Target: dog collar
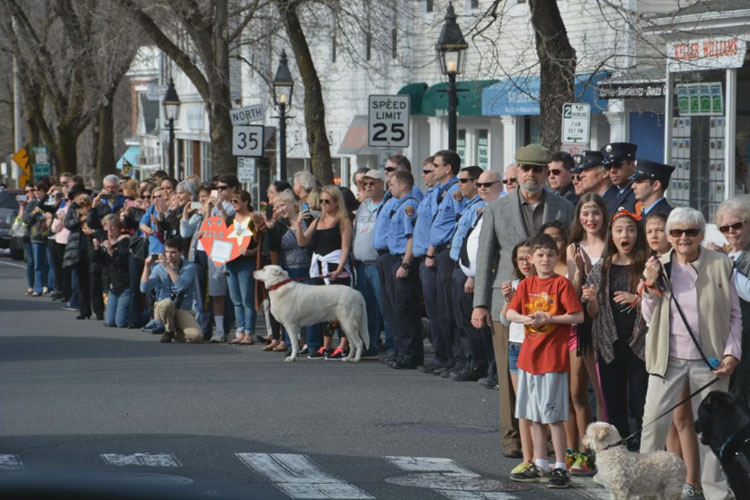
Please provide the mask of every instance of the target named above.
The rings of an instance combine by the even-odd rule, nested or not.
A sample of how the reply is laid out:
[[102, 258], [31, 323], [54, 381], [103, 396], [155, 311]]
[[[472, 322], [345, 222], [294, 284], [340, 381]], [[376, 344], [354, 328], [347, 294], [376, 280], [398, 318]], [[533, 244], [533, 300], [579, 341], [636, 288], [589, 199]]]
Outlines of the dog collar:
[[277, 289], [293, 281], [291, 280], [293, 279], [286, 279], [281, 282], [277, 283], [278, 284], [273, 285], [267, 289], [269, 292]]

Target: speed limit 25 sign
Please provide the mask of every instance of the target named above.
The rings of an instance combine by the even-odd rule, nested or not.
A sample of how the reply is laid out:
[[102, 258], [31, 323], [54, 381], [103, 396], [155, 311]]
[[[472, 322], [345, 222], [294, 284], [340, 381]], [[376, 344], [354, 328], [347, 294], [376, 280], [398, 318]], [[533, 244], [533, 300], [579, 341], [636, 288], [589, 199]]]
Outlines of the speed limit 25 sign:
[[232, 153], [234, 156], [249, 157], [263, 157], [264, 131], [264, 127], [261, 125], [247, 125], [243, 126], [233, 126], [233, 142]]
[[368, 147], [409, 147], [410, 96], [406, 95], [370, 95], [368, 105]]

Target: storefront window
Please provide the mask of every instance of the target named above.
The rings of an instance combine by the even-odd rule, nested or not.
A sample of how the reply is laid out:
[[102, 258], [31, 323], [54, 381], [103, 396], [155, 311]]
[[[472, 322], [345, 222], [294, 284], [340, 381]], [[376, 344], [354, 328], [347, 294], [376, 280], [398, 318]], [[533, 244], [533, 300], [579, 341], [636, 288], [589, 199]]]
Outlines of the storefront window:
[[489, 169], [489, 154], [488, 131], [487, 129], [480, 129], [476, 131], [476, 149], [475, 156], [477, 165], [484, 170]]
[[466, 164], [466, 129], [459, 129], [457, 132], [457, 137], [456, 146], [457, 152], [461, 160], [461, 164], [464, 165]]

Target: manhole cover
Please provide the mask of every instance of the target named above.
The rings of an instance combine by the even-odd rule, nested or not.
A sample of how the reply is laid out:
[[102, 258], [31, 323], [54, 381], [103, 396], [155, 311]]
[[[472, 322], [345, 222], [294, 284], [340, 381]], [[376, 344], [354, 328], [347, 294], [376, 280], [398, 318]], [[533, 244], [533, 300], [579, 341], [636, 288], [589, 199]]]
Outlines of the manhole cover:
[[469, 491], [492, 492], [526, 491], [533, 488], [527, 485], [515, 483], [508, 483], [498, 480], [483, 479], [479, 477], [469, 477], [438, 473], [421, 473], [387, 478], [386, 477], [385, 482], [401, 486], [406, 486], [431, 489], [436, 490], [448, 490]]
[[387, 424], [379, 424], [378, 427], [397, 431], [446, 434], [489, 434], [498, 432], [497, 429], [491, 428], [473, 426], [459, 425], [426, 424], [418, 423], [389, 423]]

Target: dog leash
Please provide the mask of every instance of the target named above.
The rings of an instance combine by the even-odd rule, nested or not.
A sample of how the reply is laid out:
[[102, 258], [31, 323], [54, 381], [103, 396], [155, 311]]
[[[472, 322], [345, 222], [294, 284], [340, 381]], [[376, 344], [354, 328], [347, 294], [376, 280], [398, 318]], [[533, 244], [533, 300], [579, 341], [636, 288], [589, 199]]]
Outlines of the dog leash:
[[629, 435], [621, 439], [617, 442], [606, 447], [601, 451], [604, 451], [619, 445], [626, 444], [628, 440], [636, 436], [641, 433], [643, 429], [653, 424], [657, 421], [670, 413], [681, 405], [687, 402], [707, 388], [721, 379], [716, 377], [670, 408], [659, 415], [650, 422], [644, 425]]

